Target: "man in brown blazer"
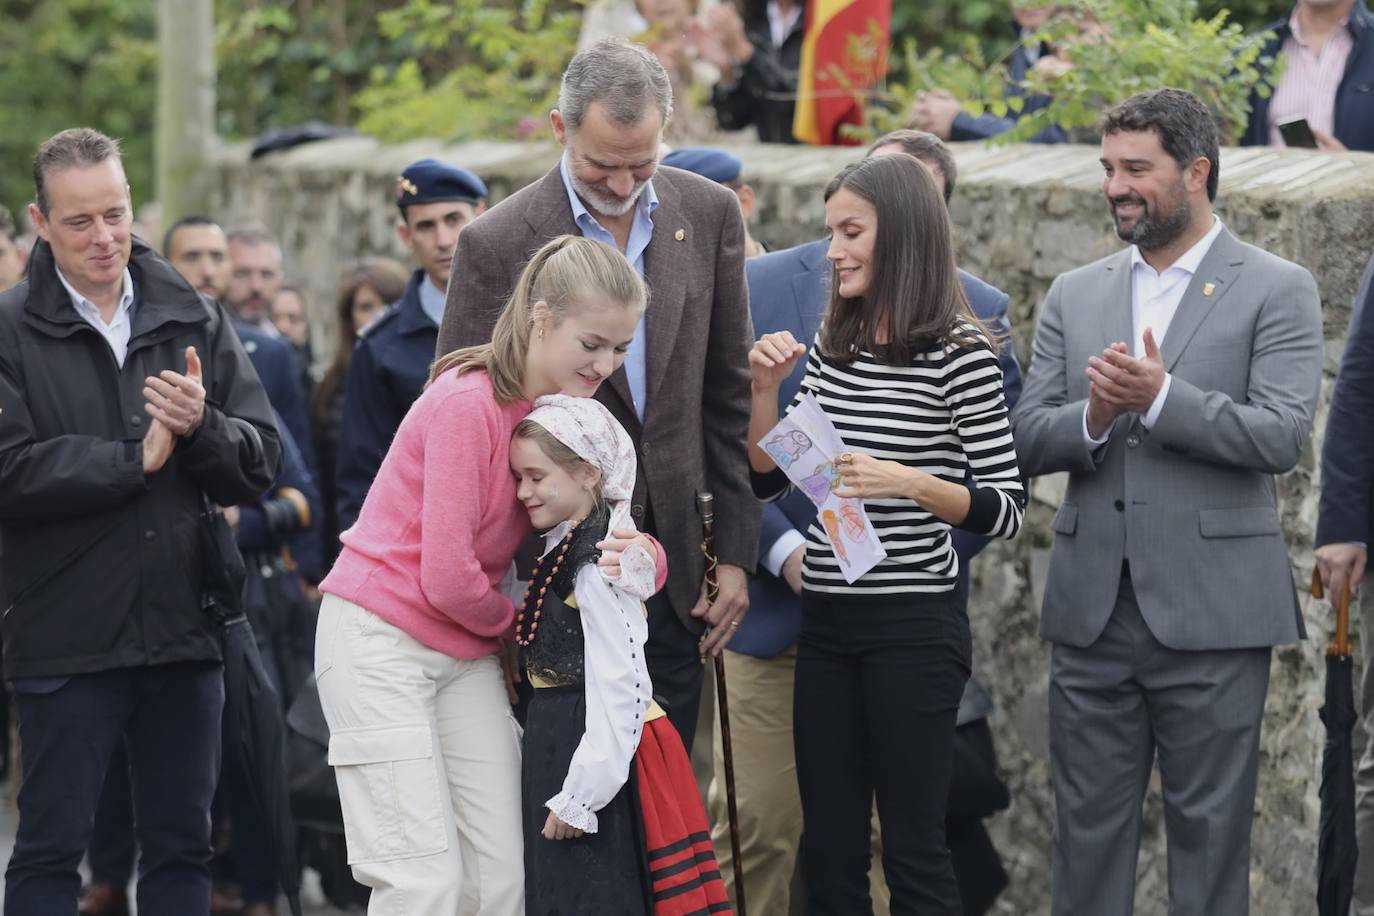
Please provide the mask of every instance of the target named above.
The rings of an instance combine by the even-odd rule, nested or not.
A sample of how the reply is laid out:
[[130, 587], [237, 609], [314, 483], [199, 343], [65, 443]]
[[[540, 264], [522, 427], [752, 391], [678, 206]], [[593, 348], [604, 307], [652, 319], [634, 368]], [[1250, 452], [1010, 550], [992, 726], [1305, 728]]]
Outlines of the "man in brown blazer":
[[[650, 302], [623, 365], [596, 393], [634, 438], [640, 462], [631, 514], [640, 528], [656, 536], [667, 552], [669, 575], [666, 590], [650, 600], [646, 658], [656, 694], [668, 702], [669, 716], [690, 749], [695, 730], [703, 671], [698, 652], [720, 653], [749, 606], [745, 572], [754, 568], [761, 514], [750, 487], [746, 448], [751, 392], [746, 358], [753, 338], [744, 273], [744, 229], [737, 202], [729, 190], [691, 173], [658, 166], [662, 130], [671, 113], [671, 91], [665, 70], [645, 48], [609, 38], [579, 53], [568, 66], [551, 123], [565, 155], [545, 177], [516, 193], [467, 227], [458, 243], [437, 354], [486, 341], [526, 261], [542, 244], [561, 234], [580, 234], [616, 246], [640, 271], [650, 285]], [[714, 495], [720, 597], [709, 604], [703, 594], [704, 561], [695, 497], [704, 490]]]

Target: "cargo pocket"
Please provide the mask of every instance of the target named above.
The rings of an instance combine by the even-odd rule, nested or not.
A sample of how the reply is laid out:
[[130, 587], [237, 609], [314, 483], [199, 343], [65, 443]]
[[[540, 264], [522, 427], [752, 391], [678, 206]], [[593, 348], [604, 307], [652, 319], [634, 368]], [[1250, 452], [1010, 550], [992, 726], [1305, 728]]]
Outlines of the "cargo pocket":
[[334, 666], [335, 650], [341, 620], [346, 607], [340, 598], [326, 594], [323, 599], [316, 623], [314, 673], [316, 681]]
[[429, 724], [413, 724], [336, 730], [331, 735], [327, 762], [334, 767], [339, 789], [349, 864], [354, 864], [421, 857], [448, 849], [442, 800]]

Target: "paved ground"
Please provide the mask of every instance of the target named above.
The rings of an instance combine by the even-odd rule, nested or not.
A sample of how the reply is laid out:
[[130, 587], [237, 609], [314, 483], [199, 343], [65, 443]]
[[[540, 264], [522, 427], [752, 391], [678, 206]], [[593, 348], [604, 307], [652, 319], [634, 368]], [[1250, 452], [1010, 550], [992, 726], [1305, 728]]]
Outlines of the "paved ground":
[[[3, 893], [3, 864], [8, 862], [13, 846], [18, 818], [14, 798], [15, 788], [12, 780], [0, 786], [0, 893]], [[305, 905], [305, 912], [311, 916], [345, 916], [345, 911], [327, 905], [319, 891], [313, 872], [306, 871], [303, 901]], [[279, 913], [284, 914], [288, 912], [283, 904], [279, 909]], [[131, 887], [131, 901], [133, 896]]]

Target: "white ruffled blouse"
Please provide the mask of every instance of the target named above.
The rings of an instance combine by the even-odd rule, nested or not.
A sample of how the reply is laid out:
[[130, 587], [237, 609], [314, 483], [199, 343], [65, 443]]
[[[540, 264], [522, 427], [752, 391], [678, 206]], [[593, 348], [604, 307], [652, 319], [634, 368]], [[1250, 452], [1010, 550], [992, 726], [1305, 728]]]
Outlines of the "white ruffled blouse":
[[[652, 688], [643, 653], [649, 630], [643, 601], [654, 593], [656, 564], [644, 549], [635, 544], [621, 555], [621, 573], [611, 581], [596, 564], [587, 564], [578, 573], [574, 586], [575, 602], [580, 614], [584, 637], [585, 731], [573, 756], [560, 793], [546, 801], [546, 807], [566, 823], [591, 834], [598, 831], [597, 815], [625, 785], [652, 701]], [[545, 553], [560, 543], [571, 524], [565, 523], [545, 534]]]

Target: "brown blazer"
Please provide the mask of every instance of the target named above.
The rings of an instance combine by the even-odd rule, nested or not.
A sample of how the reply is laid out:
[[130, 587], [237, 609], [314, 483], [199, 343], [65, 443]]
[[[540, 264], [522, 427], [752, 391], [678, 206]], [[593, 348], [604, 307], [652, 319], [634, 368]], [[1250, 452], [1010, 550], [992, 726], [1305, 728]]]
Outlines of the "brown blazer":
[[[636, 417], [623, 367], [612, 375], [596, 394], [634, 438], [640, 463], [631, 515], [643, 525], [646, 506], [652, 506], [653, 533], [666, 549], [669, 564], [668, 597], [678, 616], [696, 633], [702, 624], [687, 614], [699, 598], [704, 566], [695, 494], [706, 489], [715, 495], [715, 545], [720, 562], [754, 570], [762, 514], [750, 486], [746, 446], [750, 407], [750, 380], [746, 356], [754, 340], [744, 273], [743, 224], [736, 199], [728, 189], [693, 174], [665, 166], [652, 179], [659, 204], [653, 215], [654, 233], [643, 257], [650, 295], [647, 312], [646, 405], [643, 426]], [[547, 241], [561, 234], [579, 234], [558, 166], [543, 178], [512, 195], [465, 228], [460, 237], [437, 347], [438, 354], [486, 342], [528, 258]]]

